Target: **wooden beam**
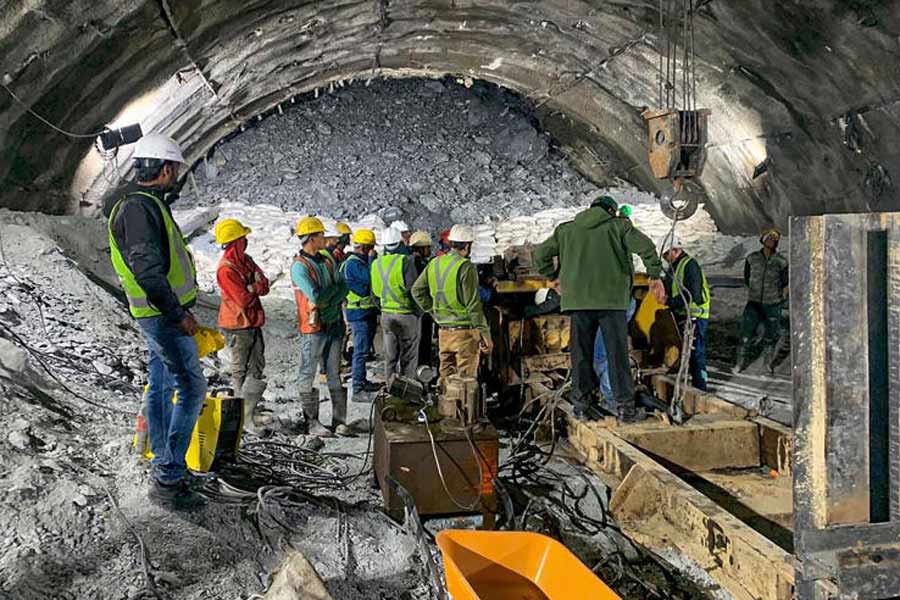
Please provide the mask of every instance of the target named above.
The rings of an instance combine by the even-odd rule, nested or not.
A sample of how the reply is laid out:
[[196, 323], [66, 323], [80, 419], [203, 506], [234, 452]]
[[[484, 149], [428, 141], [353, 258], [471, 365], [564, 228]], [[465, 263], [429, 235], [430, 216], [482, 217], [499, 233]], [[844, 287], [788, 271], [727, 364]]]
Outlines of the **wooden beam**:
[[747, 468], [760, 466], [760, 439], [758, 426], [751, 421], [735, 420], [701, 420], [697, 418], [677, 427], [657, 422], [650, 422], [634, 425], [616, 427], [615, 434], [649, 454], [665, 463], [696, 472], [730, 468]]
[[781, 476], [791, 477], [793, 469], [793, 434], [792, 429], [765, 417], [757, 417], [751, 420], [759, 426], [760, 442], [761, 464], [765, 465], [776, 471]]
[[589, 423], [583, 423], [569, 419], [570, 441], [589, 467], [623, 481], [612, 497], [610, 508], [623, 530], [637, 541], [655, 550], [676, 549], [692, 559], [708, 571], [711, 577], [738, 600], [790, 600], [793, 594], [794, 566], [792, 556], [729, 513], [642, 452], [610, 431]]
[[[756, 412], [739, 406], [706, 392], [697, 389], [686, 385], [684, 392], [684, 403], [683, 410], [688, 417], [699, 414], [720, 414], [742, 419], [755, 416]], [[668, 375], [652, 375], [649, 383], [656, 393], [657, 397], [668, 403], [674, 390], [674, 379]]]

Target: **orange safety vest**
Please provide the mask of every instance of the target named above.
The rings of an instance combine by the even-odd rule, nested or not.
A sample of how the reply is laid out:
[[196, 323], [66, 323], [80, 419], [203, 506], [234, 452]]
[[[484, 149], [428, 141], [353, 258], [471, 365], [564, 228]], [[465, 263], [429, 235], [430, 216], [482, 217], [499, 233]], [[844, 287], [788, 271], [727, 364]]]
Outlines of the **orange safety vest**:
[[[310, 316], [314, 309], [308, 298], [294, 285], [295, 302], [296, 301], [298, 313], [298, 324], [300, 333], [308, 334], [320, 332], [322, 327], [321, 321], [317, 317], [315, 321], [315, 326], [310, 324]], [[299, 262], [303, 264], [307, 270], [317, 292], [321, 292], [321, 283], [319, 280], [317, 271], [308, 258], [299, 254], [295, 256], [295, 262]], [[325, 262], [328, 270], [333, 279], [335, 269], [333, 260], [326, 258]]]
[[[259, 328], [265, 324], [265, 313], [258, 296], [248, 307], [243, 308], [228, 298], [224, 291], [221, 295], [221, 303], [218, 318], [218, 323], [220, 328], [229, 330], [236, 329]], [[251, 277], [236, 264], [222, 257], [219, 262], [218, 269], [230, 269], [242, 276], [244, 288], [252, 283]]]

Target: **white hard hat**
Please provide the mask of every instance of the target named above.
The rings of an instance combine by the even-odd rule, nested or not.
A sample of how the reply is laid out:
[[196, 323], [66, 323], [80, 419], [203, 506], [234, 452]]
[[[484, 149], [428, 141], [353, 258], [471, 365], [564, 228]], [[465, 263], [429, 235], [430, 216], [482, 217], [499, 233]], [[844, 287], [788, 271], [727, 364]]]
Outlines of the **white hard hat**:
[[469, 242], [474, 242], [475, 238], [474, 232], [472, 228], [466, 225], [456, 224], [451, 229], [448, 237], [448, 241], [453, 242], [460, 242], [464, 243]]
[[337, 229], [336, 223], [326, 223], [325, 228], [324, 237], [329, 238], [335, 237], [333, 238], [341, 237], [340, 233]]
[[155, 159], [180, 163], [186, 163], [179, 145], [172, 138], [158, 133], [152, 133], [143, 137], [136, 143], [132, 158], [137, 159]]
[[683, 243], [679, 236], [670, 234], [667, 234], [662, 241], [659, 248], [661, 254], [663, 254], [674, 248], [683, 248]]
[[381, 243], [385, 246], [391, 246], [399, 244], [402, 240], [401, 232], [397, 229], [392, 226], [387, 228], [383, 231], [382, 236]]
[[543, 304], [547, 299], [551, 288], [541, 288], [536, 292], [535, 297], [535, 304], [538, 305]]
[[410, 226], [405, 222], [401, 220], [397, 220], [392, 223], [390, 227], [396, 230], [401, 233], [405, 233], [411, 231]]

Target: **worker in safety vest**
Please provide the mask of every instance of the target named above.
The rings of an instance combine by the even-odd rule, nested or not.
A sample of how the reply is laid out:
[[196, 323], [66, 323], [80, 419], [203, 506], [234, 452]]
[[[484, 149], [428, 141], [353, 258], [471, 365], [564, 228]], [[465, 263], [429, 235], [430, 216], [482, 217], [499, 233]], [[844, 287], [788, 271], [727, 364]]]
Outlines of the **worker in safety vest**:
[[[291, 267], [291, 277], [297, 305], [300, 337], [299, 400], [311, 435], [326, 436], [332, 433], [319, 422], [319, 399], [313, 387], [317, 364], [324, 362], [327, 366], [327, 384], [332, 406], [332, 427], [338, 435], [352, 435], [346, 424], [347, 394], [341, 383], [339, 372], [341, 341], [345, 332], [340, 310], [348, 289], [332, 257], [320, 252], [324, 247], [324, 227], [321, 221], [314, 217], [307, 217], [298, 222], [295, 230], [302, 246]], [[327, 345], [330, 349], [328, 357], [323, 356]]]
[[322, 251], [328, 254], [328, 256], [334, 260], [337, 265], [339, 265], [343, 257], [343, 252], [339, 250], [339, 246], [341, 235], [337, 228], [337, 224], [328, 224], [325, 227], [324, 239], [325, 237], [325, 245]]
[[246, 252], [248, 244], [247, 236], [252, 231], [236, 219], [223, 219], [214, 228], [215, 241], [225, 250], [217, 268], [217, 280], [220, 291], [221, 301], [218, 318], [219, 327], [225, 332], [231, 356], [230, 367], [234, 394], [243, 399], [244, 428], [255, 433], [261, 433], [261, 427], [271, 421], [257, 412], [257, 407], [267, 386], [264, 375], [265, 363], [265, 344], [262, 329], [265, 323], [265, 314], [260, 299], [269, 293], [269, 281], [263, 272]]
[[763, 364], [770, 373], [774, 370], [775, 349], [781, 332], [782, 309], [788, 299], [789, 273], [787, 257], [777, 251], [781, 236], [780, 232], [774, 228], [767, 228], [761, 233], [760, 240], [762, 248], [746, 257], [744, 271], [744, 282], [748, 290], [748, 299], [743, 314], [740, 333], [741, 339], [737, 355], [737, 361], [733, 371], [740, 374], [750, 363], [751, 346], [760, 323], [764, 326], [763, 349]]
[[440, 378], [443, 385], [449, 376], [456, 374], [468, 377], [476, 377], [479, 363], [479, 350], [490, 353], [494, 347], [479, 295], [479, 281], [476, 267], [467, 259], [471, 255], [474, 233], [471, 227], [457, 224], [453, 226], [448, 236], [450, 253], [432, 260], [413, 286], [411, 295], [422, 310], [430, 313], [440, 328], [439, 333]]
[[377, 307], [371, 295], [370, 265], [375, 253], [374, 249], [376, 241], [374, 232], [368, 229], [357, 229], [352, 238], [354, 248], [341, 266], [341, 271], [349, 289], [346, 306], [347, 319], [352, 333], [353, 351], [351, 362], [353, 399], [357, 402], [371, 401], [370, 393], [380, 389], [379, 385], [367, 379], [366, 362], [373, 340], [377, 326]]
[[[425, 269], [432, 258], [432, 241], [430, 235], [424, 231], [415, 231], [410, 238], [410, 246], [417, 274], [421, 274]], [[433, 356], [432, 349], [434, 321], [429, 313], [420, 313], [420, 324], [418, 365], [432, 365]]]
[[402, 254], [402, 240], [400, 232], [392, 227], [387, 229], [382, 241], [386, 254], [372, 262], [370, 270], [373, 298], [380, 309], [385, 363], [385, 380], [389, 382], [396, 372], [403, 376], [414, 379], [418, 364], [420, 325], [417, 308], [411, 296], [411, 290], [418, 276], [413, 256]]
[[398, 231], [401, 237], [401, 245], [398, 253], [401, 254], [407, 255], [411, 254], [410, 244], [409, 246], [412, 231], [409, 225], [405, 221], [397, 220], [392, 223], [390, 227]]
[[575, 419], [588, 420], [591, 399], [596, 387], [592, 358], [598, 329], [602, 331], [609, 365], [610, 382], [619, 419], [626, 423], [642, 420], [645, 416], [636, 406], [633, 377], [630, 370], [626, 315], [632, 294], [633, 268], [632, 254], [638, 254], [643, 260], [651, 280], [650, 289], [659, 300], [664, 300], [664, 287], [659, 277], [662, 265], [653, 242], [627, 219], [618, 216], [618, 204], [610, 196], [600, 196], [593, 201], [590, 208], [577, 214], [573, 221], [560, 224], [551, 236], [534, 250], [534, 263], [541, 275], [554, 280], [554, 286], [559, 290], [562, 311], [570, 316], [571, 329], [572, 399]]
[[[199, 325], [190, 312], [198, 294], [195, 267], [181, 232], [171, 213], [169, 205], [177, 196], [173, 194], [184, 159], [181, 150], [171, 138], [158, 134], [149, 134], [138, 140], [133, 154], [136, 179], [128, 185], [122, 197], [107, 209], [109, 242], [112, 263], [127, 298], [131, 314], [135, 317], [148, 346], [148, 385], [145, 399], [153, 469], [152, 485], [149, 496], [152, 501], [168, 508], [188, 510], [205, 506], [206, 499], [188, 488], [185, 454], [191, 440], [192, 432], [206, 396], [207, 384], [199, 359], [197, 345], [193, 337], [198, 331]], [[173, 388], [178, 394], [178, 403], [172, 404]]]
[[337, 222], [336, 229], [339, 235], [336, 242], [331, 249], [332, 256], [333, 256], [339, 265], [346, 259], [346, 247], [351, 244], [352, 229], [345, 222]]
[[706, 391], [708, 383], [708, 376], [706, 364], [706, 342], [710, 313], [710, 291], [706, 277], [698, 261], [684, 252], [681, 241], [675, 236], [667, 235], [661, 248], [663, 258], [669, 265], [664, 281], [667, 293], [667, 304], [679, 325], [679, 329], [683, 330], [683, 325], [689, 318], [693, 324], [693, 341], [690, 359], [690, 369], [692, 384], [695, 388]]

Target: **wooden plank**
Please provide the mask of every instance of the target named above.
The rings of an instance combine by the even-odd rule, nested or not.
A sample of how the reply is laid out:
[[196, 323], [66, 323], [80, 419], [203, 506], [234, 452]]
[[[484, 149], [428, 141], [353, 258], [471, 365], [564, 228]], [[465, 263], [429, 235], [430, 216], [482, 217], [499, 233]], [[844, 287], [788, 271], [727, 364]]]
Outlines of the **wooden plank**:
[[789, 600], [793, 595], [794, 567], [791, 555], [746, 525], [639, 450], [610, 431], [589, 423], [581, 423], [570, 419], [570, 442], [582, 456], [589, 467], [623, 481], [612, 497], [610, 508], [625, 532], [637, 541], [657, 550], [675, 549], [688, 556], [707, 570], [712, 578], [738, 600]]
[[748, 468], [760, 466], [760, 441], [758, 425], [749, 421], [719, 420], [708, 422], [696, 422], [692, 420], [678, 427], [656, 422], [617, 427], [614, 433], [664, 463], [692, 471], [706, 471], [730, 468]]
[[759, 426], [760, 442], [761, 464], [765, 465], [776, 471], [781, 476], [791, 477], [793, 470], [793, 433], [791, 429], [773, 420], [763, 417], [757, 417], [751, 420]]
[[[725, 415], [741, 419], [755, 416], [755, 412], [719, 398], [712, 394], [687, 386], [685, 389], [683, 410], [687, 416], [702, 414], [716, 414]], [[674, 379], [668, 375], [653, 375], [650, 379], [650, 386], [661, 400], [669, 402], [674, 389]]]

